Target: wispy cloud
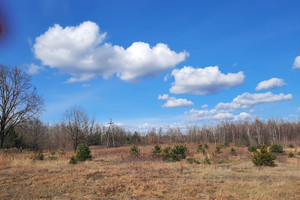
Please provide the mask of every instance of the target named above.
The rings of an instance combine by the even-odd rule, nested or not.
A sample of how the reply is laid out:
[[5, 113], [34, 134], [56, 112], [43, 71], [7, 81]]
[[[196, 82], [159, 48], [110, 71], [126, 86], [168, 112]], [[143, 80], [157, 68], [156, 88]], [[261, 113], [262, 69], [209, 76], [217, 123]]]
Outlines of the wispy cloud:
[[240, 95], [233, 99], [233, 101], [229, 103], [225, 103], [221, 102], [216, 105], [216, 109], [221, 110], [230, 110], [243, 109], [247, 109], [252, 107], [255, 105], [263, 103], [277, 102], [279, 101], [290, 100], [293, 98], [292, 94], [286, 94], [286, 95], [282, 93], [278, 94], [274, 94], [270, 92], [262, 93], [254, 93], [252, 94], [247, 92]]
[[44, 67], [31, 63], [31, 64], [26, 65], [27, 67], [27, 73], [31, 75], [39, 74], [42, 69], [43, 71]]
[[279, 94], [274, 94], [270, 92], [264, 93], [256, 93], [252, 94], [247, 92], [240, 95], [235, 98], [229, 103], [225, 103], [221, 102], [216, 105], [215, 108], [209, 110], [207, 109], [200, 110], [192, 109], [188, 112], [186, 114], [185, 120], [188, 121], [214, 120], [220, 121], [225, 120], [229, 120], [238, 121], [248, 119], [252, 116], [246, 112], [242, 112], [238, 114], [233, 113], [238, 110], [250, 109], [249, 112], [252, 113], [252, 107], [259, 104], [266, 103], [277, 102], [287, 100], [291, 100], [293, 95], [289, 94], [286, 95], [281, 93]]

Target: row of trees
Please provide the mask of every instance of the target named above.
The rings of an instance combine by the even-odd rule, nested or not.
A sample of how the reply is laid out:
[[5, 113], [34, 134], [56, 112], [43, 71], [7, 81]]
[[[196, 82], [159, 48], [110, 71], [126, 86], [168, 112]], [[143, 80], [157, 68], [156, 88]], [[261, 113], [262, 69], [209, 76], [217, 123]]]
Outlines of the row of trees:
[[142, 135], [140, 133], [127, 131], [123, 128], [117, 126], [112, 123], [105, 125], [97, 124], [93, 118], [90, 120], [81, 107], [75, 106], [66, 111], [66, 117], [62, 122], [52, 125], [44, 124], [38, 119], [34, 118], [21, 124], [10, 132], [4, 145], [6, 147], [28, 148], [36, 150], [43, 148], [51, 150], [64, 149], [72, 149], [76, 150], [79, 143], [85, 143], [89, 145], [99, 145], [107, 147], [115, 147], [132, 144], [161, 144], [166, 143], [170, 145], [177, 143], [189, 143], [187, 142], [225, 144], [231, 143], [241, 146], [247, 146], [261, 144], [280, 144], [287, 147], [289, 144], [300, 145], [300, 122], [292, 122], [280, 120], [274, 120], [262, 121], [258, 119], [252, 122], [247, 121], [239, 123], [223, 122], [216, 126], [189, 126], [182, 130], [178, 128], [169, 128], [166, 130], [153, 128]]
[[247, 121], [238, 123], [228, 122], [223, 122], [215, 126], [189, 126], [184, 130], [170, 127], [166, 130], [153, 128], [142, 136], [137, 132], [132, 133], [117, 126], [110, 120], [109, 124], [105, 125], [97, 124], [94, 118], [90, 118], [84, 110], [79, 106], [73, 106], [65, 111], [64, 120], [59, 123], [51, 125], [45, 124], [36, 118], [37, 114], [43, 110], [44, 103], [42, 98], [37, 92], [35, 87], [30, 83], [31, 77], [19, 68], [0, 65], [0, 148], [7, 147], [28, 148], [36, 150], [43, 148], [49, 149], [68, 148], [73, 148], [75, 151], [80, 143], [86, 143], [90, 145], [104, 145], [108, 147], [114, 147], [129, 144], [135, 144], [139, 143], [144, 144], [169, 143], [203, 142], [210, 143], [233, 143], [237, 145], [250, 145], [278, 143], [284, 145], [300, 142], [300, 122], [292, 122], [280, 120], [276, 120], [262, 121], [258, 119], [252, 122]]

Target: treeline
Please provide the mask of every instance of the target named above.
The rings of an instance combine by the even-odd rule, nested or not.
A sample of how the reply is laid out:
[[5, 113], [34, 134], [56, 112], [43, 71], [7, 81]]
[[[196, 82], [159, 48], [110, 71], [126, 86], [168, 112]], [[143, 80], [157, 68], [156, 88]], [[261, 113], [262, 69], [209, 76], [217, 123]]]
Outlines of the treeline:
[[238, 123], [227, 122], [223, 122], [215, 126], [187, 126], [184, 131], [179, 128], [175, 128], [169, 127], [167, 130], [151, 128], [147, 133], [131, 132], [114, 124], [106, 125], [95, 124], [94, 120], [88, 121], [81, 124], [74, 124], [64, 121], [52, 125], [46, 124], [35, 118], [31, 120], [21, 124], [8, 134], [7, 138], [4, 144], [5, 149], [14, 147], [19, 148], [26, 149], [39, 150], [76, 149], [75, 145], [82, 143], [90, 145], [101, 145], [105, 147], [116, 147], [133, 144], [147, 145], [148, 144], [161, 144], [165, 143], [169, 144], [194, 142], [199, 143], [233, 144], [241, 146], [247, 146], [261, 144], [280, 144], [287, 147], [289, 144], [300, 145], [300, 122], [294, 122], [279, 120], [272, 120], [264, 121], [257, 119], [251, 122], [247, 121]]
[[[4, 148], [15, 148], [37, 150], [47, 150], [70, 149], [76, 149], [79, 144], [84, 143], [88, 144], [89, 146], [94, 145], [104, 145], [107, 147], [114, 147], [123, 146], [129, 144], [138, 144], [140, 141], [140, 137], [138, 133], [132, 133], [122, 128], [115, 125], [109, 126], [103, 126], [99, 124], [90, 124], [86, 127], [74, 127], [79, 130], [77, 135], [70, 133], [70, 127], [63, 122], [51, 125], [47, 124], [43, 124], [39, 119], [34, 119], [24, 123], [23, 123], [8, 134], [7, 138], [4, 143]], [[75, 142], [77, 146], [75, 148]]]
[[153, 129], [147, 133], [147, 134], [143, 139], [147, 144], [162, 143], [183, 143], [194, 142], [199, 143], [203, 142], [208, 143], [222, 144], [231, 143], [235, 145], [244, 146], [263, 144], [269, 145], [272, 144], [280, 144], [287, 147], [290, 144], [300, 144], [300, 121], [295, 122], [280, 120], [272, 120], [264, 121], [257, 119], [253, 122], [247, 121], [237, 123], [231, 122], [222, 122], [215, 126], [209, 126], [205, 125], [200, 127], [196, 125], [186, 127], [184, 132], [178, 128], [168, 128], [166, 132], [163, 132], [161, 128], [157, 131]]

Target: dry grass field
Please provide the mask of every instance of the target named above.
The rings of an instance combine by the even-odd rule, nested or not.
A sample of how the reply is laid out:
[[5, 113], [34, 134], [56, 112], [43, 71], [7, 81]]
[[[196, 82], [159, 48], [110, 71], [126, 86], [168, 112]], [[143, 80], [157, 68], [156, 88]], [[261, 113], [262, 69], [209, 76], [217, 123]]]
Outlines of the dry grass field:
[[[128, 155], [130, 147], [124, 147], [107, 149], [98, 147], [91, 147], [93, 160], [73, 165], [67, 164], [73, 152], [67, 152], [63, 155], [57, 155], [57, 160], [48, 159], [49, 153], [45, 155], [45, 161], [31, 161], [29, 152], [1, 151], [0, 156], [0, 199], [119, 199], [261, 199], [300, 199], [300, 155], [289, 159], [287, 155], [278, 156], [275, 167], [254, 167], [251, 161], [251, 155], [245, 147], [236, 147], [237, 156], [231, 156], [229, 147], [222, 149], [222, 153], [218, 155], [213, 155], [214, 145], [211, 143], [208, 154], [214, 162], [210, 165], [204, 164], [190, 164], [185, 160], [171, 163], [165, 162], [151, 154], [153, 146], [140, 146], [141, 154], [137, 157]], [[197, 144], [188, 144], [189, 156], [201, 160], [205, 158], [201, 153], [196, 153]], [[286, 149], [288, 153], [292, 149]]]

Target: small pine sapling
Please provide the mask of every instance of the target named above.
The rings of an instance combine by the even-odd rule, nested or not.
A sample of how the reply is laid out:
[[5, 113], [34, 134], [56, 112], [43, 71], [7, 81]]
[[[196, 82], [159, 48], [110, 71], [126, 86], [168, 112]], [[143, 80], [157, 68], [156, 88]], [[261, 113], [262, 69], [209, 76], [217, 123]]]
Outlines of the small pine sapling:
[[140, 153], [140, 148], [139, 150], [138, 146], [134, 145], [130, 148], [129, 154], [130, 152], [130, 155], [138, 156]]
[[262, 145], [258, 152], [257, 151], [253, 152], [252, 157], [252, 162], [257, 166], [269, 166], [273, 167], [276, 166], [274, 160], [276, 160], [277, 157], [276, 156], [273, 152], [269, 151], [265, 145]]

